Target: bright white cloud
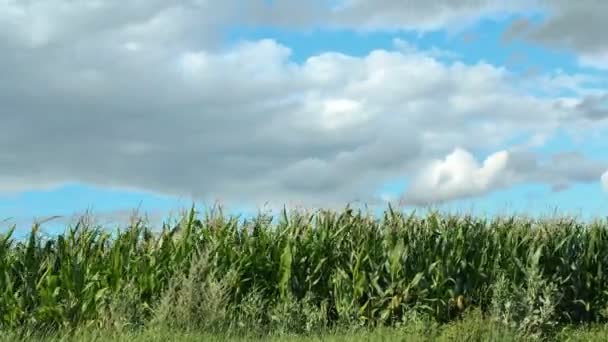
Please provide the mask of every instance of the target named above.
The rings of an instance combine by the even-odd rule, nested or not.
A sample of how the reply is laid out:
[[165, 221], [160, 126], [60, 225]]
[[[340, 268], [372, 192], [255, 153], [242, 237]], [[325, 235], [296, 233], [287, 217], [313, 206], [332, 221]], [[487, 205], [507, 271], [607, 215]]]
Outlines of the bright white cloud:
[[411, 187], [405, 195], [404, 204], [428, 204], [481, 195], [495, 189], [504, 181], [509, 155], [507, 151], [497, 152], [489, 156], [480, 164], [471, 153], [461, 148], [457, 148], [444, 159], [434, 161], [415, 178]]
[[608, 166], [608, 161], [599, 161], [587, 159], [584, 155], [576, 152], [562, 152], [549, 156], [544, 156], [516, 148], [496, 152], [490, 155], [481, 163], [469, 152], [461, 148], [457, 148], [443, 159], [438, 159], [431, 162], [414, 178], [411, 185], [402, 197], [402, 203], [406, 204], [423, 205], [445, 202], [453, 200], [481, 196], [497, 190], [524, 183], [538, 183], [550, 185], [553, 191], [563, 191], [578, 182], [595, 182], [601, 176], [602, 182], [608, 181], [608, 172], [601, 174]]
[[604, 191], [608, 192], [608, 170], [602, 174], [601, 179], [601, 184], [604, 190]]
[[352, 125], [362, 125], [370, 116], [367, 112], [363, 112], [362, 105], [359, 101], [348, 99], [330, 99], [323, 102], [322, 116], [320, 119], [320, 124], [327, 129], [337, 129]]

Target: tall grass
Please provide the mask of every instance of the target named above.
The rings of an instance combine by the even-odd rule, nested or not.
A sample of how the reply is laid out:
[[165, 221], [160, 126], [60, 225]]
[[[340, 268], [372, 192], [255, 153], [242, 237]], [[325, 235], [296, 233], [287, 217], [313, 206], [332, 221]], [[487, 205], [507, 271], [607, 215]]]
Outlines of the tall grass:
[[313, 333], [329, 328], [399, 326], [422, 317], [441, 324], [459, 320], [464, 311], [477, 310], [485, 318], [518, 331], [527, 336], [547, 336], [563, 324], [604, 323], [608, 315], [608, 222], [582, 223], [572, 219], [535, 219], [514, 217], [489, 219], [433, 213], [425, 216], [405, 215], [389, 207], [381, 219], [347, 208], [341, 212], [322, 211], [311, 213], [282, 211], [274, 221], [265, 214], [244, 222], [214, 209], [201, 217], [192, 208], [174, 228], [166, 224], [156, 232], [142, 220], [135, 220], [127, 229], [110, 232], [85, 220], [67, 228], [64, 234], [45, 239], [38, 235], [39, 226], [33, 227], [28, 239], [20, 241], [11, 238], [11, 233], [0, 236], [0, 331], [69, 331], [79, 328], [108, 328], [126, 330], [153, 325], [188, 330], [264, 333], [278, 331], [288, 334]]

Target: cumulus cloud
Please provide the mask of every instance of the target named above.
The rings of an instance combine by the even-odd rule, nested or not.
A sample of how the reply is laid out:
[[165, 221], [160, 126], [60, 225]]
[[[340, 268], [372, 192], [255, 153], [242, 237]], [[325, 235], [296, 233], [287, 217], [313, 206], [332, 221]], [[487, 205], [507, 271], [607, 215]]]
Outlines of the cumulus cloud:
[[[365, 199], [387, 180], [414, 175], [419, 166], [450, 153], [458, 145], [463, 151], [500, 150], [515, 135], [525, 131], [548, 135], [557, 127], [577, 124], [584, 106], [558, 106], [552, 98], [529, 96], [514, 83], [508, 70], [482, 62], [474, 64], [441, 61], [437, 51], [421, 51], [414, 48], [374, 51], [359, 57], [330, 51], [311, 56], [300, 64], [292, 61], [290, 48], [269, 39], [239, 42], [230, 46], [218, 43], [219, 27], [235, 19], [234, 2], [186, 1], [167, 2], [159, 1], [102, 2], [96, 5], [55, 0], [26, 6], [21, 2], [10, 2], [0, 9], [0, 166], [0, 191], [17, 191], [77, 182], [109, 187], [134, 188], [211, 200], [282, 203], [296, 201], [314, 205], [341, 205], [346, 201]], [[504, 169], [482, 166], [481, 175], [490, 179], [477, 185], [478, 194], [496, 187]], [[350, 2], [343, 23], [354, 22], [370, 2]], [[263, 4], [255, 2], [246, 22], [253, 23], [264, 19]], [[276, 11], [285, 11], [304, 2], [281, 2]], [[475, 171], [474, 162], [461, 155], [455, 158]], [[501, 157], [488, 163], [499, 166]], [[422, 9], [431, 16], [433, 7]]]
[[545, 127], [552, 122], [560, 122], [565, 112], [546, 100], [529, 97], [510, 85], [505, 70], [486, 64], [467, 65], [460, 63], [444, 64], [422, 52], [374, 51], [361, 58], [330, 52], [311, 57], [301, 64], [290, 62], [290, 49], [271, 40], [242, 43], [223, 51], [152, 49], [146, 53], [117, 48], [107, 49], [92, 42], [78, 49], [86, 59], [68, 63], [75, 50], [70, 46], [52, 52], [63, 58], [44, 59], [42, 52], [24, 59], [4, 59], [2, 74], [17, 83], [2, 93], [2, 180], [19, 175], [19, 184], [3, 181], [3, 186], [28, 188], [35, 184], [58, 184], [77, 181], [105, 186], [132, 187], [199, 197], [261, 201], [294, 199], [322, 203], [361, 199], [387, 179], [407, 175], [423, 161], [451, 150], [457, 144], [469, 149], [498, 146], [520, 129]]
[[604, 191], [608, 193], [608, 170], [602, 174], [601, 179], [601, 183], [604, 190]]
[[63, 0], [25, 2], [15, 1], [4, 1], [0, 9], [0, 40], [12, 48], [25, 47], [31, 48], [58, 47], [69, 45], [74, 46], [91, 39], [100, 40], [108, 40], [119, 46], [145, 46], [149, 44], [180, 44], [173, 39], [181, 35], [190, 34], [202, 42], [211, 42], [216, 26], [233, 18], [236, 9], [234, 1], [228, 1], [212, 5], [205, 1], [187, 1], [169, 2], [156, 0], [142, 1], [137, 0], [123, 1], [114, 0], [77, 3]]
[[402, 204], [429, 204], [482, 195], [500, 186], [504, 181], [509, 155], [507, 151], [499, 151], [489, 156], [480, 164], [471, 153], [461, 148], [457, 148], [444, 159], [434, 161], [415, 178], [412, 186], [405, 195]]
[[515, 149], [498, 151], [490, 155], [481, 163], [468, 151], [461, 148], [457, 148], [443, 159], [432, 161], [413, 179], [412, 184], [403, 195], [401, 203], [415, 205], [423, 205], [446, 202], [451, 200], [478, 197], [494, 191], [518, 184], [529, 183], [539, 183], [549, 185], [553, 191], [562, 191], [567, 189], [575, 183], [587, 183], [596, 182], [600, 176], [603, 182], [608, 178], [608, 174], [601, 174], [608, 166], [608, 162], [592, 160], [577, 152], [559, 152], [547, 157], [525, 150]]

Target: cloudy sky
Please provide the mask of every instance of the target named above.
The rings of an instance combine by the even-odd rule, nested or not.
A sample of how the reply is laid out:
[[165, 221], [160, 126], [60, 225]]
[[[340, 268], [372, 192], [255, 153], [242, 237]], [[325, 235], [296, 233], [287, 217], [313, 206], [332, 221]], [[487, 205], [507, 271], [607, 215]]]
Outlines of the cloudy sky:
[[295, 206], [340, 208], [350, 201], [384, 207], [388, 201], [407, 209], [436, 205], [452, 208], [474, 208], [489, 212], [513, 210], [532, 214], [556, 208], [603, 216], [608, 208], [608, 41], [603, 25], [608, 19], [608, 2], [600, 0], [503, 1], [479, 0], [336, 0], [332, 1], [266, 0], [84, 0], [0, 0], [0, 218], [19, 223], [50, 215], [69, 215], [90, 209], [108, 217], [119, 217], [134, 207], [160, 215], [195, 201], [205, 204], [219, 201], [232, 211], [248, 211], [263, 207]]

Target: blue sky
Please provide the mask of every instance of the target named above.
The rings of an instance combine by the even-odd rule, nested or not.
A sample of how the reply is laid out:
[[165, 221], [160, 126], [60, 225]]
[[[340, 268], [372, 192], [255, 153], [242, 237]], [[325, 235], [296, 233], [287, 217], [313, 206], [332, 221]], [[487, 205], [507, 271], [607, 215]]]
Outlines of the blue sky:
[[[0, 105], [0, 122], [8, 138], [1, 140], [0, 151], [6, 156], [0, 163], [8, 171], [0, 171], [0, 219], [26, 230], [33, 219], [56, 215], [70, 216], [88, 209], [102, 216], [124, 221], [124, 211], [137, 208], [160, 217], [195, 200], [200, 205], [212, 198], [227, 198], [225, 205], [233, 212], [252, 212], [267, 196], [275, 204], [302, 201], [316, 206], [346, 204], [349, 198], [369, 195], [368, 200], [403, 197], [411, 210], [428, 201], [442, 203], [443, 208], [484, 213], [522, 212], [533, 215], [547, 213], [557, 209], [587, 217], [603, 216], [608, 208], [608, 195], [601, 185], [602, 171], [608, 171], [608, 128], [606, 119], [585, 120], [586, 111], [607, 112], [608, 66], [582, 64], [583, 58], [597, 58], [597, 50], [576, 45], [576, 28], [557, 27], [549, 13], [520, 9], [492, 17], [468, 8], [473, 19], [465, 25], [457, 25], [424, 12], [434, 27], [430, 30], [407, 16], [386, 19], [386, 26], [402, 25], [403, 29], [384, 29], [382, 19], [383, 8], [376, 8], [379, 19], [365, 31], [358, 30], [357, 21], [365, 25], [366, 16], [357, 15], [356, 8], [337, 25], [331, 26], [331, 16], [320, 23], [283, 24], [298, 13], [282, 12], [284, 21], [262, 15], [256, 18], [227, 18], [222, 24], [197, 26], [197, 19], [204, 20], [204, 14], [188, 16], [193, 22], [178, 23], [181, 14], [163, 17], [169, 10], [149, 8], [159, 19], [137, 23], [139, 7], [127, 14], [114, 33], [82, 24], [83, 37], [106, 44], [123, 41], [129, 51], [138, 52], [142, 65], [165, 72], [146, 80], [135, 62], [124, 62], [124, 51], [116, 70], [109, 63], [119, 57], [109, 47], [97, 61], [95, 48], [67, 33], [72, 28], [61, 22], [64, 14], [50, 10], [31, 14], [30, 21], [48, 23], [38, 31], [0, 25], [0, 46], [23, 60], [0, 57], [1, 70], [25, 68], [36, 61], [31, 52], [50, 56], [40, 63], [50, 69], [57, 65], [70, 76], [70, 65], [56, 62], [77, 50], [82, 55], [73, 79], [49, 72], [14, 78], [19, 86], [6, 106]], [[415, 93], [416, 79], [387, 78], [397, 99], [384, 100], [381, 88], [362, 93], [357, 90], [369, 85], [355, 75], [371, 68], [365, 79], [383, 67], [371, 58], [373, 51], [385, 51], [401, 58], [396, 63], [423, 63], [420, 68], [441, 65], [457, 85], [461, 76], [481, 89], [506, 89], [513, 92], [513, 118], [503, 99], [488, 93], [479, 97], [496, 103], [482, 106], [482, 112], [466, 109], [458, 115], [472, 123], [465, 129], [449, 114], [456, 109], [445, 106], [414, 117], [401, 109], [427, 100], [415, 97], [400, 103], [397, 96]], [[282, 100], [300, 96], [326, 102], [318, 108], [340, 103], [342, 115], [375, 115], [363, 126], [352, 125], [330, 132], [308, 127], [314, 114], [307, 114], [307, 103], [283, 104]], [[364, 165], [367, 159], [352, 152], [365, 150], [365, 143], [393, 134], [395, 153], [384, 150], [396, 164], [389, 169], [357, 170], [351, 165]], [[64, 134], [44, 131], [40, 142], [22, 150], [13, 146], [27, 145], [28, 129], [18, 118], [30, 115], [28, 119], [56, 116], [57, 127], [68, 126]], [[85, 168], [87, 154], [72, 146], [83, 145], [100, 153], [119, 153], [106, 147], [112, 139], [127, 140], [131, 136], [141, 139], [120, 147], [134, 155], [128, 160], [99, 154], [99, 164]], [[337, 76], [323, 84], [311, 82], [314, 63], [323, 55]], [[250, 126], [256, 139], [239, 141], [248, 128], [247, 119], [276, 108], [283, 110], [262, 127]], [[188, 63], [186, 81], [173, 75], [168, 60], [179, 60], [188, 53], [198, 70]], [[444, 173], [462, 166], [462, 171], [453, 170], [453, 185], [443, 187], [423, 177], [442, 168]], [[527, 25], [540, 27], [538, 34], [520, 35], [509, 41], [503, 36], [524, 18]], [[90, 139], [85, 133], [53, 146], [55, 141], [81, 130], [76, 125], [89, 123], [101, 132]], [[546, 37], [550, 29], [572, 34], [574, 44], [558, 45]], [[475, 95], [447, 89], [437, 94], [462, 98], [467, 108], [477, 108]], [[32, 162], [39, 153], [59, 155], [73, 150], [73, 157], [59, 162]], [[421, 134], [418, 142], [396, 137], [400, 123]], [[353, 72], [337, 68], [351, 62], [334, 62], [331, 52], [352, 58]], [[488, 132], [505, 127], [503, 134], [474, 137], [484, 119]], [[131, 98], [134, 103], [109, 89], [143, 89]], [[208, 170], [205, 161], [217, 159], [232, 171]], [[156, 137], [119, 129], [122, 120]], [[68, 14], [81, 19], [110, 14], [74, 11]], [[425, 132], [455, 137], [434, 144]], [[497, 155], [496, 166], [483, 171], [483, 161]], [[415, 154], [402, 145], [416, 142], [424, 147]], [[216, 150], [195, 143], [203, 134], [210, 139], [205, 146], [221, 146]], [[288, 127], [303, 127], [301, 132], [280, 136]], [[467, 153], [454, 155], [454, 162], [442, 164], [459, 147]], [[139, 155], [146, 146], [153, 146], [162, 152]], [[255, 70], [268, 67], [269, 72], [257, 80]], [[161, 127], [146, 127], [147, 115]], [[450, 127], [434, 130], [433, 119]], [[382, 75], [403, 69], [391, 64]], [[172, 174], [168, 165], [179, 163], [179, 173]], [[267, 139], [262, 134], [266, 128], [278, 135]], [[255, 164], [277, 160], [276, 168]], [[153, 117], [149, 110], [160, 107], [166, 110]], [[512, 162], [519, 160], [530, 162], [529, 156], [542, 165]], [[0, 81], [0, 89], [9, 86], [10, 77]], [[487, 80], [482, 73], [481, 65], [489, 65]], [[200, 71], [201, 65], [215, 65], [214, 70]], [[84, 100], [69, 106], [71, 95]], [[411, 122], [431, 122], [427, 126], [413, 127]], [[351, 152], [350, 165], [339, 158]], [[103, 115], [117, 124], [104, 126]], [[224, 91], [208, 90], [206, 81]], [[17, 163], [17, 153], [31, 161]], [[259, 112], [247, 112], [251, 106], [262, 106]], [[165, 141], [180, 141], [163, 150]], [[189, 158], [180, 154], [180, 146], [189, 151]], [[244, 127], [233, 129], [230, 122], [240, 122]], [[277, 85], [288, 92], [263, 88]], [[131, 69], [133, 78], [120, 78]], [[354, 94], [368, 98], [360, 104]], [[173, 114], [181, 120], [179, 125], [170, 119]], [[172, 124], [164, 138], [162, 128]], [[488, 181], [477, 182], [476, 178], [488, 176]], [[399, 105], [383, 106], [389, 100]], [[187, 34], [190, 27], [199, 35]], [[467, 154], [478, 163], [472, 166]], [[534, 135], [544, 138], [532, 143]], [[453, 65], [464, 64], [461, 72]], [[219, 98], [232, 92], [226, 101]], [[219, 128], [205, 131], [216, 123]]]

